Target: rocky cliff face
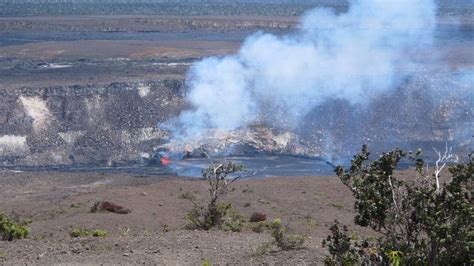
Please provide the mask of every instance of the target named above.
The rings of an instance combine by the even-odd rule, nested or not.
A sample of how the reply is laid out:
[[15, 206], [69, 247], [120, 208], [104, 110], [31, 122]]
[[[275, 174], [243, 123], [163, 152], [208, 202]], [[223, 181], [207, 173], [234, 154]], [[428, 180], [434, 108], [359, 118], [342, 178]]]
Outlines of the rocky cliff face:
[[[181, 148], [180, 143], [167, 142], [167, 133], [159, 128], [160, 123], [178, 115], [186, 107], [184, 79], [117, 83], [102, 85], [84, 85], [37, 88], [0, 88], [0, 166], [43, 166], [80, 164], [102, 166], [118, 166], [152, 161], [158, 147], [169, 147], [172, 151]], [[398, 93], [386, 96], [373, 103], [372, 110], [367, 107], [361, 109], [336, 100], [325, 103], [310, 113], [303, 127], [292, 133], [275, 130], [262, 125], [256, 125], [234, 132], [212, 131], [190, 150], [203, 148], [218, 154], [236, 154], [252, 152], [279, 153], [316, 156], [352, 155], [364, 142], [376, 149], [387, 150], [396, 146], [410, 149], [421, 147], [428, 151], [447, 142], [454, 145], [459, 153], [471, 149], [472, 117], [472, 93], [465, 91], [466, 98], [439, 96], [440, 102], [423, 100], [425, 95], [416, 82], [410, 82]]]
[[154, 148], [165, 134], [155, 126], [183, 109], [184, 80], [161, 80], [146, 82], [124, 83], [113, 83], [102, 86], [84, 86], [7, 89], [0, 90], [0, 161], [4, 166], [17, 165], [48, 165], [77, 163], [84, 164], [113, 165], [137, 160], [151, 156]]

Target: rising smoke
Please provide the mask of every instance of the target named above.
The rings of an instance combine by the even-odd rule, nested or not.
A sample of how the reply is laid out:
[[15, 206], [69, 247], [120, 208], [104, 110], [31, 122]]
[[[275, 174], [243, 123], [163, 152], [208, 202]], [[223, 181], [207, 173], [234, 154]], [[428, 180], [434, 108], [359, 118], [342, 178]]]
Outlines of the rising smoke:
[[[323, 137], [323, 142], [332, 146], [343, 139], [348, 142], [372, 133], [357, 130], [358, 124], [378, 116], [391, 115], [391, 111], [402, 110], [402, 108], [387, 110], [384, 105], [394, 105], [390, 97], [407, 79], [406, 73], [415, 66], [414, 55], [429, 48], [433, 42], [433, 34], [436, 24], [436, 7], [433, 0], [353, 0], [347, 13], [337, 15], [330, 9], [316, 9], [308, 11], [301, 20], [299, 29], [294, 33], [282, 36], [265, 33], [257, 33], [247, 38], [237, 55], [207, 58], [195, 64], [188, 74], [187, 83], [190, 89], [187, 99], [192, 109], [182, 113], [172, 124], [172, 139], [178, 141], [191, 141], [201, 138], [210, 128], [226, 132], [242, 129], [254, 124], [264, 124], [273, 129], [298, 132], [309, 139]], [[316, 130], [318, 125], [329, 129], [318, 136], [308, 134], [308, 130]], [[369, 110], [375, 105], [380, 106], [385, 114], [375, 114]], [[341, 116], [347, 117], [345, 126], [333, 125]], [[397, 122], [387, 120], [384, 126]], [[413, 119], [425, 119], [425, 117], [414, 117]], [[419, 103], [407, 103], [415, 106]], [[333, 133], [329, 130], [334, 127]]]

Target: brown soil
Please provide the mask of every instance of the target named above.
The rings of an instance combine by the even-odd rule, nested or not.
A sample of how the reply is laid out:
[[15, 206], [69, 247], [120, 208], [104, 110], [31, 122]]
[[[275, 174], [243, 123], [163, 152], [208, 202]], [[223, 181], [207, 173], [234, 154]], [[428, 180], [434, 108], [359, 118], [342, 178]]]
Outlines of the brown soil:
[[[43, 264], [62, 263], [81, 264], [85, 263], [100, 264], [146, 263], [151, 264], [198, 264], [208, 259], [213, 263], [280, 263], [319, 264], [326, 253], [320, 242], [328, 233], [328, 229], [335, 218], [351, 226], [353, 219], [353, 199], [348, 189], [341, 184], [337, 177], [285, 177], [237, 181], [232, 187], [236, 189], [223, 200], [232, 203], [236, 210], [248, 218], [255, 212], [266, 214], [269, 221], [279, 217], [294, 232], [306, 235], [307, 240], [303, 249], [294, 251], [272, 252], [259, 256], [255, 250], [272, 239], [268, 233], [255, 233], [248, 229], [235, 233], [215, 230], [209, 231], [194, 231], [185, 229], [187, 212], [194, 206], [184, 195], [194, 193], [199, 200], [207, 197], [204, 180], [168, 177], [148, 176], [136, 177], [120, 174], [39, 172], [0, 172], [2, 191], [0, 198], [0, 211], [26, 219], [31, 219], [31, 236], [27, 239], [10, 242], [0, 241], [0, 263], [12, 264], [27, 263]], [[119, 214], [107, 212], [90, 213], [90, 209], [97, 200], [109, 201], [133, 210], [128, 214]], [[70, 238], [70, 229], [79, 227], [89, 229], [101, 228], [109, 231], [109, 236], [102, 238]], [[362, 228], [353, 228], [361, 234], [370, 233]]]

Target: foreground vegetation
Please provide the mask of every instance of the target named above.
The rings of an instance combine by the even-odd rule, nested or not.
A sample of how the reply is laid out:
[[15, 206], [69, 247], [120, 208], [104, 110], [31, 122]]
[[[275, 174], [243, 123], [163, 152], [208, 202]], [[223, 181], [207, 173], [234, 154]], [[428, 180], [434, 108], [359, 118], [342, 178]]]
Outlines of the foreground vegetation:
[[[216, 227], [226, 231], [240, 232], [246, 225], [246, 220], [238, 213], [233, 209], [231, 203], [223, 203], [219, 202], [220, 198], [229, 192], [229, 186], [236, 181], [241, 178], [241, 175], [234, 175], [241, 173], [244, 169], [244, 165], [239, 165], [229, 162], [219, 163], [215, 164], [209, 156], [211, 163], [208, 168], [203, 171], [203, 177], [207, 182], [207, 189], [209, 193], [209, 197], [204, 203], [198, 202], [196, 198], [188, 193], [181, 194], [181, 198], [191, 200], [195, 206], [189, 213], [187, 217], [190, 222], [188, 228], [192, 229], [209, 230]], [[303, 236], [295, 234], [287, 234], [288, 227], [281, 224], [281, 219], [276, 219], [270, 223], [266, 221], [266, 215], [259, 213], [254, 213], [248, 221], [256, 224], [249, 227], [255, 232], [259, 233], [268, 231], [274, 240], [258, 248], [258, 253], [265, 253], [274, 246], [282, 250], [289, 250], [301, 248], [305, 240]]]
[[[474, 213], [472, 194], [474, 167], [474, 157], [470, 155], [467, 164], [454, 164], [449, 169], [450, 175], [445, 183], [440, 183], [440, 172], [452, 157], [449, 150], [439, 157], [433, 174], [429, 174], [429, 170], [419, 151], [415, 154], [407, 153], [398, 149], [383, 154], [376, 160], [370, 161], [368, 147], [364, 146], [361, 152], [355, 156], [349, 169], [338, 167], [336, 171], [339, 178], [352, 192], [356, 200], [354, 208], [357, 213], [354, 221], [356, 225], [373, 229], [380, 237], [374, 240], [353, 241], [345, 225], [342, 229], [337, 221], [331, 228], [332, 233], [322, 244], [328, 248], [331, 255], [325, 259], [327, 265], [383, 264], [434, 265], [469, 265], [474, 263], [473, 251], [474, 235], [472, 224]], [[416, 176], [408, 180], [398, 180], [394, 171], [404, 158], [413, 163], [416, 170]]]
[[20, 221], [17, 219], [13, 219], [10, 217], [2, 213], [0, 213], [0, 236], [2, 240], [12, 241], [15, 239], [22, 239], [28, 237], [30, 230], [27, 226], [29, 222], [30, 221]]

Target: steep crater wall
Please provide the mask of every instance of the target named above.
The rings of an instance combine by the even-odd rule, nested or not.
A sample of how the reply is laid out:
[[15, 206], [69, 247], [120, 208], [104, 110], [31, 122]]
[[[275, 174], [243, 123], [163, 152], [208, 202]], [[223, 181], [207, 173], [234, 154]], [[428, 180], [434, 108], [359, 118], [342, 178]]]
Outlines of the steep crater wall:
[[40, 166], [45, 165], [78, 164], [114, 165], [137, 160], [151, 156], [154, 148], [165, 134], [156, 127], [157, 123], [165, 120], [181, 111], [184, 104], [183, 100], [185, 93], [183, 80], [160, 80], [156, 81], [125, 83], [113, 83], [105, 85], [68, 86], [40, 88], [0, 89], [0, 162], [3, 166], [22, 165]]
[[[104, 85], [84, 85], [35, 88], [0, 88], [0, 165], [5, 167], [69, 165], [119, 166], [152, 162], [157, 148], [175, 143], [168, 143], [167, 133], [156, 125], [178, 115], [187, 106], [185, 101], [186, 87], [183, 78], [141, 82], [117, 82]], [[347, 102], [335, 99], [325, 101], [308, 114], [301, 126], [290, 132], [283, 128], [270, 127], [263, 122], [225, 134], [210, 131], [199, 147], [220, 154], [242, 154], [258, 152], [299, 155], [334, 157], [354, 154], [364, 142], [377, 150], [386, 150], [398, 147], [413, 149], [420, 147], [429, 152], [434, 147], [443, 147], [447, 142], [462, 154], [472, 150], [473, 107], [471, 87], [445, 83], [438, 91], [422, 86], [427, 82], [409, 78], [399, 89], [372, 102], [370, 106], [354, 106]], [[449, 96], [445, 91], [457, 91]]]

